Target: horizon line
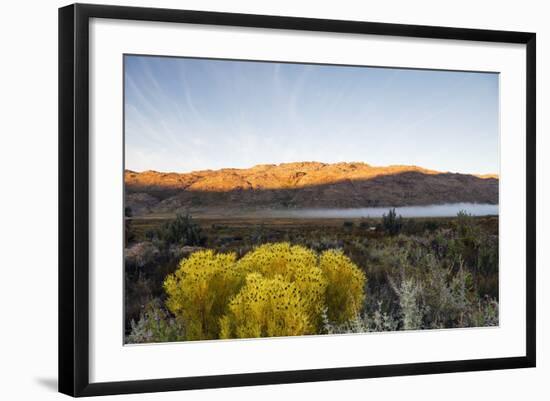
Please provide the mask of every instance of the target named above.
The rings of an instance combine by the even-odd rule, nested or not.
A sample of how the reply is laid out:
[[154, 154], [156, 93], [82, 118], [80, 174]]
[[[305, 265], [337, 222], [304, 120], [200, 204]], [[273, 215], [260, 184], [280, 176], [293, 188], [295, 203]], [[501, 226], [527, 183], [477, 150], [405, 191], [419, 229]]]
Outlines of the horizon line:
[[500, 174], [492, 172], [479, 173], [467, 173], [456, 171], [443, 171], [412, 164], [401, 164], [375, 165], [360, 161], [344, 161], [329, 163], [331, 162], [311, 161], [297, 161], [274, 163], [265, 163], [255, 164], [248, 167], [234, 167], [208, 168], [184, 171], [165, 171], [153, 169], [135, 170], [124, 166], [124, 172], [131, 172], [140, 174], [150, 172], [168, 174], [189, 174], [201, 172], [217, 172], [225, 170], [250, 170], [259, 167], [269, 166], [278, 167], [293, 164], [311, 164], [332, 165], [347, 164], [345, 165], [359, 164], [374, 168], [408, 167], [414, 169], [418, 169], [434, 173], [447, 174], [459, 174], [475, 176], [479, 178], [500, 178]]

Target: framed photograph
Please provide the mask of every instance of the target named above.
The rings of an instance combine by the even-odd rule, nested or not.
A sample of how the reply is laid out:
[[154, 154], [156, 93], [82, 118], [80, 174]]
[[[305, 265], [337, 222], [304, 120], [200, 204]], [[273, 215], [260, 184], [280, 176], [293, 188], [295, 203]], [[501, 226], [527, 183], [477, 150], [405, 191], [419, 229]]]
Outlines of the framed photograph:
[[535, 362], [535, 34], [531, 33], [195, 11], [76, 4], [59, 9], [59, 391], [74, 396], [83, 396], [533, 367]]

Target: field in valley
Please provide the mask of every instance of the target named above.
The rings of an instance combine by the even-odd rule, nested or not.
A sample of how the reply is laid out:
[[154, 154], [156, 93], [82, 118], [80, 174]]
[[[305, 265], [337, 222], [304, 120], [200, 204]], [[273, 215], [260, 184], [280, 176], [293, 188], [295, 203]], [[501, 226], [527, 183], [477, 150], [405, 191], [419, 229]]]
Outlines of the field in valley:
[[[296, 252], [304, 250], [320, 258], [334, 251], [340, 254], [361, 272], [364, 279], [361, 283], [360, 306], [355, 301], [353, 311], [344, 319], [331, 317], [330, 310], [320, 311], [315, 327], [298, 334], [331, 334], [355, 332], [490, 326], [498, 325], [498, 216], [475, 217], [462, 213], [454, 217], [422, 218], [402, 218], [388, 215], [383, 218], [290, 218], [224, 217], [217, 214], [198, 214], [196, 218], [184, 215], [128, 218], [126, 222], [127, 245], [125, 251], [126, 343], [226, 338], [216, 322], [210, 323], [216, 329], [206, 334], [204, 321], [198, 333], [189, 313], [185, 314], [185, 302], [198, 302], [190, 309], [201, 307], [200, 295], [193, 294], [176, 307], [166, 284], [168, 277], [176, 272], [182, 260], [192, 260], [192, 256], [211, 249], [215, 254], [234, 254], [236, 262], [252, 254], [263, 244], [287, 244], [288, 257], [293, 258]], [[239, 337], [238, 327], [229, 337]], [[226, 310], [216, 320], [224, 321]]]

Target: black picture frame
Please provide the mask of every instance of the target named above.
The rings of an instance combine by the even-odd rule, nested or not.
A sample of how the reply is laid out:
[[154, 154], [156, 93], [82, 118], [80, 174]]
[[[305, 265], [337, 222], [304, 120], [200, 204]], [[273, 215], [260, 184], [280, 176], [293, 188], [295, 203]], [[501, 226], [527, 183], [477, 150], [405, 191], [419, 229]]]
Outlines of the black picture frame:
[[[534, 367], [536, 363], [536, 270], [535, 252], [536, 228], [535, 172], [536, 118], [536, 37], [534, 33], [424, 26], [305, 18], [117, 6], [73, 4], [59, 9], [59, 287], [59, 391], [72, 396], [86, 396], [242, 386], [412, 375]], [[452, 361], [273, 372], [94, 383], [89, 382], [89, 221], [89, 161], [88, 102], [89, 20], [99, 18], [280, 29], [394, 36], [526, 44], [526, 202], [527, 206], [526, 225], [526, 355], [519, 357]]]

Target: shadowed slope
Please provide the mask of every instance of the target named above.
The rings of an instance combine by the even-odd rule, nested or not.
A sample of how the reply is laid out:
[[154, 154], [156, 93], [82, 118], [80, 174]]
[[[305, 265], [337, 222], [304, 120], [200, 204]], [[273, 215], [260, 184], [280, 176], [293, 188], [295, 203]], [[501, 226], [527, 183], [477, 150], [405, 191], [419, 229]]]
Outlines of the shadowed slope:
[[141, 173], [125, 171], [126, 203], [136, 214], [169, 213], [188, 208], [322, 208], [346, 208], [384, 206], [421, 205], [465, 202], [498, 204], [498, 179], [478, 177], [473, 175], [450, 173], [442, 173], [413, 166], [373, 167], [363, 163], [348, 163], [328, 164], [313, 162], [261, 165], [246, 169], [230, 169], [200, 171], [183, 174], [148, 171]]

